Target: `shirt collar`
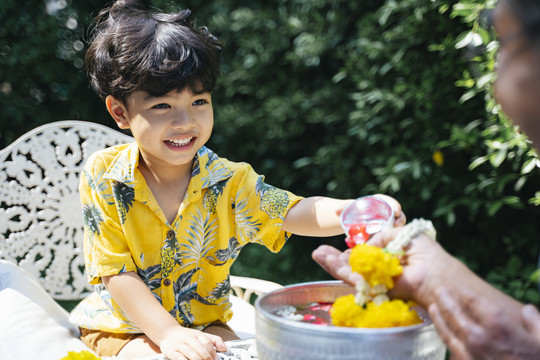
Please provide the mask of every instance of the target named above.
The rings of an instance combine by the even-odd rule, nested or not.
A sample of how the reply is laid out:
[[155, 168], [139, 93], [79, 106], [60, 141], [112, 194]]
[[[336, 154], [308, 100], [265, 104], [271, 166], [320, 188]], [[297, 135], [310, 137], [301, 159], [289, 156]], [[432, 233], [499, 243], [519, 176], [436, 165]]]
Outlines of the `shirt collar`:
[[120, 150], [107, 169], [103, 176], [104, 178], [121, 182], [129, 186], [133, 187], [135, 180], [135, 170], [138, 166], [139, 160], [139, 150], [136, 142], [134, 141], [128, 145], [124, 150]]
[[[188, 188], [201, 189], [210, 187], [232, 176], [232, 172], [227, 167], [221, 159], [211, 150], [203, 146], [198, 151], [194, 159], [190, 183]], [[134, 187], [136, 175], [135, 174], [139, 161], [139, 150], [136, 142], [132, 142], [124, 149], [120, 151], [111, 163], [104, 174], [104, 178], [119, 181], [129, 186]]]
[[232, 173], [220, 158], [211, 150], [203, 146], [197, 153], [194, 159], [190, 184], [198, 188], [202, 189], [210, 187], [232, 176]]

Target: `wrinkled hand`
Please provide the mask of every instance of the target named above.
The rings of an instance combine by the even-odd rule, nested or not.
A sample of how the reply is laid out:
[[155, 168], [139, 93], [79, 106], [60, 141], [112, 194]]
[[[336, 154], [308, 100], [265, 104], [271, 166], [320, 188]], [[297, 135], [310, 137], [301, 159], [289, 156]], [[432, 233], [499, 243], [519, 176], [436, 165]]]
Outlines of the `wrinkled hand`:
[[459, 302], [442, 286], [436, 292], [436, 301], [429, 306], [429, 313], [441, 338], [447, 345], [453, 360], [473, 360], [490, 359], [511, 360], [540, 359], [540, 315], [534, 306], [530, 305], [524, 306], [517, 318], [508, 313], [505, 306], [495, 297], [483, 297], [471, 291], [463, 290]]
[[[525, 306], [494, 288], [477, 276], [461, 262], [450, 255], [435, 241], [424, 235], [419, 235], [407, 246], [401, 260], [404, 272], [395, 280], [395, 287], [389, 293], [391, 297], [415, 301], [428, 310], [439, 334], [451, 352], [453, 360], [473, 360], [490, 359], [511, 360], [540, 359], [540, 313], [531, 305]], [[348, 263], [349, 251], [343, 252], [323, 244], [313, 252], [313, 258], [331, 275], [354, 286], [358, 275], [353, 273]], [[401, 229], [395, 228], [377, 234], [367, 242], [370, 245], [385, 247]]]
[[[421, 233], [411, 241], [404, 249], [405, 253], [401, 257], [400, 262], [403, 267], [403, 271], [401, 275], [396, 278], [394, 288], [389, 291], [389, 295], [393, 297], [405, 300], [413, 300], [426, 308], [431, 301], [432, 293], [432, 289], [436, 288], [441, 280], [438, 276], [446, 271], [447, 267], [453, 265], [454, 259], [433, 239]], [[392, 241], [401, 230], [401, 228], [396, 228], [389, 231], [382, 232], [374, 235], [367, 244], [384, 248]]]
[[353, 272], [349, 263], [350, 249], [343, 252], [329, 245], [322, 245], [313, 251], [312, 258], [326, 271], [335, 278], [343, 281], [353, 286], [355, 286], [357, 280], [360, 280], [359, 275]]
[[[426, 236], [420, 235], [414, 239], [407, 247], [401, 261], [403, 268], [403, 273], [396, 279], [394, 288], [388, 293], [393, 297], [408, 300], [413, 300], [426, 307], [429, 303], [431, 297], [427, 295], [440, 279], [431, 279], [429, 274], [434, 271], [442, 271], [451, 258], [440, 246], [437, 242]], [[348, 262], [350, 250], [342, 252], [328, 245], [321, 245], [312, 254], [313, 259], [332, 276], [354, 286], [360, 275], [352, 272]], [[367, 244], [384, 248], [397, 234], [402, 228], [396, 228], [376, 234]]]
[[214, 360], [219, 358], [216, 351], [226, 351], [227, 347], [221, 338], [218, 336], [207, 334], [197, 330], [179, 327], [171, 330], [159, 345], [162, 352], [169, 360]]

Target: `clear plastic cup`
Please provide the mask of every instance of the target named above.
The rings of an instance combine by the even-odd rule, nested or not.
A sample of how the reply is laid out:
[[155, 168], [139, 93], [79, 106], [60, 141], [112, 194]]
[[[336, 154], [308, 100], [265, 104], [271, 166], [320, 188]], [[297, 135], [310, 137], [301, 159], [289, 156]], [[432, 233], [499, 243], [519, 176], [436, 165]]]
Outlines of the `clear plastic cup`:
[[345, 232], [347, 245], [351, 248], [359, 244], [364, 244], [374, 234], [388, 228], [392, 228], [394, 221], [394, 210], [392, 206], [380, 197], [374, 196], [365, 196], [357, 199], [343, 210], [340, 217], [341, 225]]

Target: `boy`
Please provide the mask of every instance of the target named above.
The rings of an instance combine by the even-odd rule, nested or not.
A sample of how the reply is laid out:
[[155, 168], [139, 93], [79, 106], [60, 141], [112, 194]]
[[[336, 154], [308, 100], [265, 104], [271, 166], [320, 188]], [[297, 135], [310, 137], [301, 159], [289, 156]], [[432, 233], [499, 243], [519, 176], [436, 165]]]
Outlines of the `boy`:
[[93, 39], [86, 57], [86, 65], [92, 86], [103, 99], [110, 114], [121, 129], [129, 129], [136, 141], [97, 152], [87, 163], [81, 176], [80, 192], [85, 222], [85, 261], [90, 282], [96, 285], [96, 293], [83, 301], [72, 314], [72, 320], [80, 326], [83, 341], [100, 355], [131, 359], [161, 352], [171, 359], [215, 359], [218, 351], [226, 351], [224, 341], [238, 338], [225, 323], [232, 317], [228, 295], [230, 290], [229, 269], [242, 247], [248, 243], [261, 243], [276, 253], [283, 246], [290, 233], [311, 236], [330, 236], [342, 233], [337, 213], [352, 200], [336, 200], [322, 197], [302, 198], [264, 183], [248, 164], [231, 162], [218, 156], [204, 146], [211, 134], [213, 123], [211, 92], [219, 75], [219, 55], [222, 44], [204, 28], [196, 29], [187, 21], [189, 11], [172, 14], [157, 14], [149, 12], [132, 3], [119, 1], [99, 14]]

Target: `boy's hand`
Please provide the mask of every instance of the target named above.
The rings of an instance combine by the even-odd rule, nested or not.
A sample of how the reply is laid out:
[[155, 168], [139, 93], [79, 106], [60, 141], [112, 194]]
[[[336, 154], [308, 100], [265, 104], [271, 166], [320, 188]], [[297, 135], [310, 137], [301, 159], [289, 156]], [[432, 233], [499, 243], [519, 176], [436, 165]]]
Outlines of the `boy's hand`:
[[406, 223], [406, 217], [402, 210], [401, 206], [399, 202], [393, 198], [387, 195], [381, 194], [376, 194], [376, 196], [382, 198], [392, 206], [394, 210], [394, 214], [395, 218], [394, 223], [394, 227], [400, 227], [405, 225]]
[[171, 330], [159, 345], [162, 352], [169, 360], [213, 360], [218, 359], [217, 351], [227, 351], [227, 347], [221, 338], [218, 336], [207, 334], [197, 330], [186, 328], [178, 327]]
[[[375, 196], [380, 198], [387, 202], [394, 210], [394, 218], [395, 216], [393, 227], [400, 227], [406, 225], [406, 217], [402, 210], [401, 206], [399, 202], [393, 198], [387, 195], [381, 194], [376, 194]], [[336, 215], [339, 217], [343, 211], [350, 203], [347, 203], [341, 208], [336, 211]]]

